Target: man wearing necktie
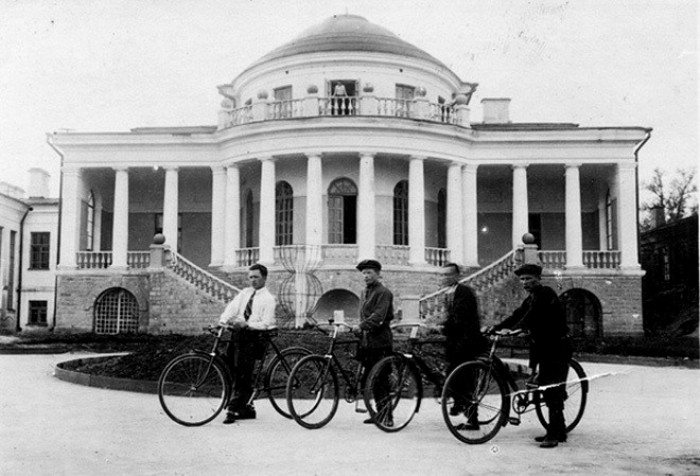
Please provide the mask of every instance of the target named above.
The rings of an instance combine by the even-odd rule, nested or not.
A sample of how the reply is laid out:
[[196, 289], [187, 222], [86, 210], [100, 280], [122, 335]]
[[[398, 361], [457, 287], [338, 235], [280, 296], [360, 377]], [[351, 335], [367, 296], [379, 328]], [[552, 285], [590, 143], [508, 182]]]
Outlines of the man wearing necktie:
[[233, 326], [231, 339], [227, 351], [227, 360], [234, 378], [233, 397], [229, 403], [224, 424], [230, 424], [237, 420], [253, 419], [257, 416], [250, 398], [252, 394], [253, 372], [255, 360], [263, 358], [264, 346], [260, 332], [276, 327], [275, 311], [276, 305], [276, 299], [265, 286], [268, 271], [264, 265], [254, 264], [248, 270], [248, 280], [251, 286], [242, 290], [228, 305], [220, 317], [219, 324]]

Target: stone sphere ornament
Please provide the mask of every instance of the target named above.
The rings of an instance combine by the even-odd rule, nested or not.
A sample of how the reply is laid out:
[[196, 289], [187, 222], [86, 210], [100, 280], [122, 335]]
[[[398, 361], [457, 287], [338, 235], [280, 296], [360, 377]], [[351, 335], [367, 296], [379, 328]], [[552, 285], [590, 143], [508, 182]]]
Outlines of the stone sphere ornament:
[[372, 83], [365, 83], [365, 85], [363, 87], [363, 92], [367, 93], [371, 93], [374, 91], [374, 87]]
[[268, 98], [268, 92], [264, 90], [262, 90], [257, 93], [258, 100], [259, 99], [264, 100]]
[[318, 88], [317, 86], [312, 84], [307, 87], [307, 93], [310, 94], [317, 94], [318, 92]]
[[458, 94], [455, 99], [455, 105], [466, 105], [468, 102], [467, 96], [463, 94]]
[[523, 234], [522, 238], [522, 242], [527, 245], [531, 245], [535, 243], [535, 236], [531, 233], [527, 233]]
[[166, 239], [164, 235], [161, 233], [156, 233], [153, 238], [153, 244], [158, 245], [162, 245], [164, 244]]

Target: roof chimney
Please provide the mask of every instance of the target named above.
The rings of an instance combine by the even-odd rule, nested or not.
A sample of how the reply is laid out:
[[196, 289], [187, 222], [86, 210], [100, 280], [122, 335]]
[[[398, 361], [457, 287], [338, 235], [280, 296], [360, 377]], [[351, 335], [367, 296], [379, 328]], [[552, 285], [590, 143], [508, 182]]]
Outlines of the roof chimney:
[[511, 100], [510, 98], [483, 98], [481, 102], [483, 106], [483, 122], [487, 124], [501, 124], [510, 123], [509, 114], [509, 104]]
[[29, 170], [30, 178], [28, 198], [44, 198], [48, 197], [49, 181], [50, 174], [41, 168], [32, 168]]
[[651, 208], [651, 221], [652, 229], [666, 224], [665, 215], [665, 209], [662, 205], [658, 205]]

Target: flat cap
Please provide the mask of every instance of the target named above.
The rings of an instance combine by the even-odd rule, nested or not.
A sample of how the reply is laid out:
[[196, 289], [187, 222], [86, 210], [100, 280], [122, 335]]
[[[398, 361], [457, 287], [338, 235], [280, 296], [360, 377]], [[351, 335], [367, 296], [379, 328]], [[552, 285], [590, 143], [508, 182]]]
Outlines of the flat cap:
[[542, 267], [538, 265], [534, 264], [524, 264], [515, 270], [514, 272], [517, 276], [526, 275], [541, 276], [542, 272]]
[[379, 261], [368, 259], [360, 262], [356, 267], [357, 269], [361, 271], [367, 268], [371, 268], [377, 270], [377, 271], [381, 271], [382, 267]]

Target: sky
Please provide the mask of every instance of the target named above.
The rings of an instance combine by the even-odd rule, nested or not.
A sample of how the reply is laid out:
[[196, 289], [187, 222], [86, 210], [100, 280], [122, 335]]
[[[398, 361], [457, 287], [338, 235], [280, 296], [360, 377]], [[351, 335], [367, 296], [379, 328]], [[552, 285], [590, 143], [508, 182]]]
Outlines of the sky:
[[385, 28], [444, 62], [463, 80], [480, 84], [472, 100], [472, 120], [481, 120], [482, 97], [510, 97], [512, 122], [573, 122], [585, 126], [637, 126], [654, 128], [650, 140], [639, 152], [641, 181], [648, 180], [656, 167], [668, 172], [698, 165], [698, 111], [697, 8], [694, 0], [488, 0], [43, 0], [0, 0], [0, 180], [28, 189], [28, 169], [39, 166], [51, 174], [51, 196], [58, 196], [60, 157], [46, 144], [46, 133], [63, 130], [88, 131], [128, 131], [133, 127], [215, 125], [221, 99], [215, 86], [229, 82], [259, 57], [334, 14], [357, 14]]

